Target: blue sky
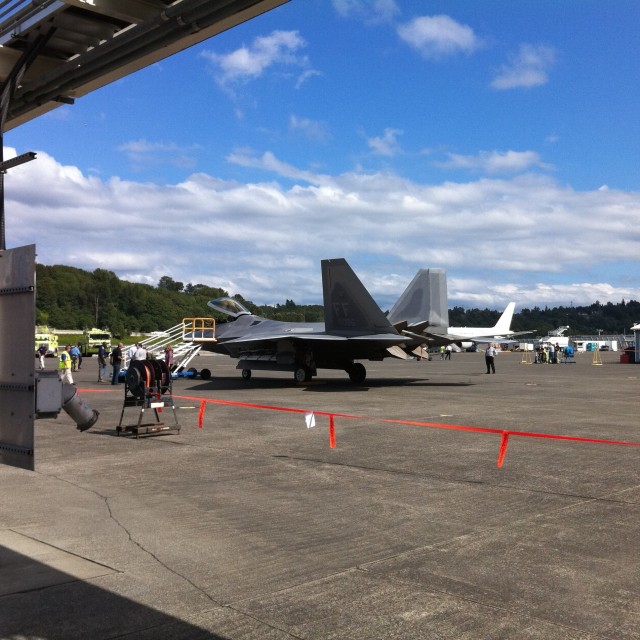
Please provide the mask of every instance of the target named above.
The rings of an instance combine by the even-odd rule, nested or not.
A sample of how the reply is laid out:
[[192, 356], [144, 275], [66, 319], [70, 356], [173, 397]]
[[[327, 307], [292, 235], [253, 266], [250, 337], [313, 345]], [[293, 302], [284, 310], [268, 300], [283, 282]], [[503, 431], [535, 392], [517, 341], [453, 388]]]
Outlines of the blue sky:
[[435, 267], [447, 270], [450, 305], [502, 308], [511, 299], [523, 308], [640, 299], [640, 76], [639, 4], [634, 0], [605, 3], [596, 0], [526, 1], [293, 0], [279, 8], [6, 133], [4, 156], [37, 150], [39, 159], [11, 170], [5, 181], [7, 247], [36, 243], [40, 263], [67, 264], [89, 270], [106, 267], [123, 279], [156, 284], [163, 274], [180, 281], [223, 287], [257, 303], [321, 303], [320, 259], [345, 256], [383, 309], [391, 305], [419, 268]]

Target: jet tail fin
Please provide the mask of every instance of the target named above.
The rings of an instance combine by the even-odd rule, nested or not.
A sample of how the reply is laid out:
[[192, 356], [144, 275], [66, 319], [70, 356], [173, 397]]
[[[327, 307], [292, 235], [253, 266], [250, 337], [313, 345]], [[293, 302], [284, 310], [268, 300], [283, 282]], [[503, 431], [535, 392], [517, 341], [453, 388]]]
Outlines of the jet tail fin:
[[411, 325], [427, 322], [429, 326], [449, 326], [447, 292], [446, 273], [444, 269], [420, 269], [390, 311], [388, 317], [393, 324], [404, 321]]
[[325, 328], [327, 332], [357, 334], [397, 333], [345, 259], [344, 258], [321, 260], [323, 287]]
[[494, 333], [497, 335], [505, 335], [510, 333], [510, 327], [514, 313], [515, 307], [516, 302], [510, 302], [496, 324], [493, 328]]

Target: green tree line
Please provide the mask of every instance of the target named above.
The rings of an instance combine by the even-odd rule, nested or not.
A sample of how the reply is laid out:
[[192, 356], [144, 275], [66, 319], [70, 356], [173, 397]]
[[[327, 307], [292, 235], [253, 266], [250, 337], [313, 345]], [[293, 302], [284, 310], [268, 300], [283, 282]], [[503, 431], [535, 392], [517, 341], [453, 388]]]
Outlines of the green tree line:
[[[544, 307], [523, 308], [514, 315], [511, 328], [515, 331], [535, 330], [535, 335], [547, 335], [551, 331], [563, 326], [570, 326], [566, 335], [596, 335], [600, 333], [607, 335], [629, 334], [631, 326], [640, 322], [640, 301], [622, 301], [618, 303], [608, 302], [604, 305], [597, 301], [588, 306], [561, 306], [552, 308]], [[449, 325], [454, 326], [491, 326], [495, 324], [502, 312], [486, 309], [466, 309], [456, 306], [449, 310]]]
[[[87, 327], [108, 328], [116, 336], [126, 336], [136, 332], [146, 333], [163, 330], [178, 324], [184, 317], [198, 317], [214, 315], [206, 304], [210, 299], [230, 295], [224, 289], [176, 281], [169, 276], [162, 276], [156, 286], [120, 280], [113, 272], [103, 269], [90, 272], [72, 267], [60, 265], [47, 266], [38, 264], [36, 268], [36, 323], [59, 329], [81, 329]], [[532, 330], [540, 336], [560, 326], [570, 325], [570, 334], [613, 334], [628, 333], [630, 326], [640, 322], [640, 302], [624, 300], [618, 304], [596, 302], [589, 306], [523, 309], [514, 315], [512, 330]], [[236, 294], [234, 297], [256, 314], [275, 320], [314, 322], [323, 321], [323, 305], [299, 305], [288, 299], [282, 304], [258, 306]], [[502, 312], [486, 309], [467, 309], [457, 306], [449, 310], [450, 326], [493, 326]]]

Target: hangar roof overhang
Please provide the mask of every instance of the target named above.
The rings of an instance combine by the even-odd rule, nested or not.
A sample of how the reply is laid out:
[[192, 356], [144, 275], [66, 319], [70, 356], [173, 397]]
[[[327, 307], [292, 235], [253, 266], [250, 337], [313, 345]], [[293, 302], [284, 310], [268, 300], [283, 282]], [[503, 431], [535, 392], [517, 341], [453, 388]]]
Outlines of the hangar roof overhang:
[[0, 82], [2, 86], [2, 108], [7, 110], [3, 130], [9, 130], [63, 104], [68, 104], [94, 90], [211, 37], [285, 3], [290, 0], [0, 0]]

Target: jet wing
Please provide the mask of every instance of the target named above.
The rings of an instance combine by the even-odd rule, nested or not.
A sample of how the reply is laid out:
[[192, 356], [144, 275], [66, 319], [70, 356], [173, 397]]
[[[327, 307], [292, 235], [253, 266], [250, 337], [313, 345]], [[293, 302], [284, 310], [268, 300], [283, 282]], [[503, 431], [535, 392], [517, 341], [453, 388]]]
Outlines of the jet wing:
[[470, 338], [458, 336], [450, 334], [446, 334], [436, 333], [425, 331], [423, 335], [424, 335], [425, 339], [429, 341], [435, 345], [443, 345], [450, 344], [454, 342], [465, 341], [470, 341]]
[[239, 337], [227, 340], [221, 343], [224, 345], [260, 343], [264, 343], [277, 342], [281, 340], [329, 341], [346, 341], [347, 337], [337, 336], [319, 333], [310, 333], [306, 334], [302, 333], [282, 332], [283, 333], [266, 334], [262, 334], [258, 336], [253, 336]]
[[403, 330], [401, 334], [409, 338], [413, 341], [416, 341], [422, 343], [435, 342], [435, 338], [423, 333], [415, 333], [411, 331], [407, 330]]
[[[428, 319], [420, 322], [412, 323], [408, 323], [404, 328], [412, 332], [417, 333], [423, 333], [430, 326], [434, 329], [434, 325], [430, 325]], [[447, 329], [444, 326], [443, 329]]]
[[252, 343], [257, 344], [276, 342], [283, 340], [310, 342], [346, 342], [350, 341], [359, 342], [367, 342], [382, 345], [386, 344], [391, 345], [400, 345], [407, 342], [407, 338], [401, 335], [391, 334], [371, 334], [348, 336], [323, 333], [312, 333], [283, 332], [266, 335], [234, 338], [223, 342], [224, 345], [243, 344], [248, 345]]
[[466, 340], [467, 342], [482, 343], [493, 343], [510, 344], [519, 343], [519, 340], [510, 339], [497, 337], [493, 337], [473, 338], [469, 338]]
[[399, 345], [404, 344], [408, 341], [405, 336], [393, 334], [371, 334], [365, 335], [350, 336], [345, 339], [356, 342], [363, 341], [374, 343], [389, 344], [394, 344]]
[[[394, 323], [393, 326], [398, 332], [401, 332], [407, 330], [417, 334], [422, 333], [429, 327], [434, 325], [430, 325], [428, 320], [424, 320], [424, 321], [412, 323], [408, 323], [407, 321], [399, 321]], [[444, 326], [443, 329], [447, 329]]]

